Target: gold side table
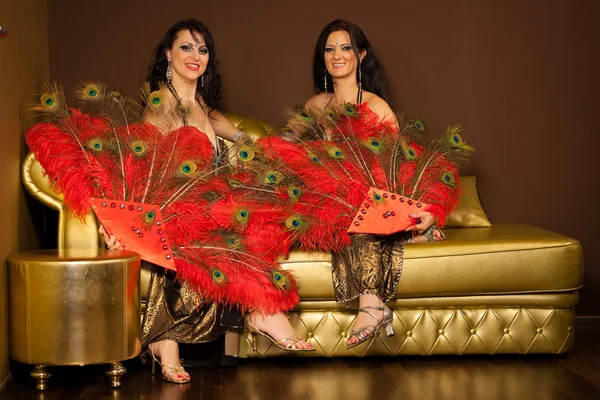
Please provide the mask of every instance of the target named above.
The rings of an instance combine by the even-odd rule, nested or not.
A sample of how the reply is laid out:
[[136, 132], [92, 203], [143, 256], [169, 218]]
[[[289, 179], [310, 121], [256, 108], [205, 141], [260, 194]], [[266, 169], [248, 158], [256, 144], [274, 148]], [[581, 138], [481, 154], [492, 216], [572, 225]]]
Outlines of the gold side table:
[[140, 331], [140, 256], [135, 252], [98, 249], [62, 249], [25, 252], [8, 257], [9, 291], [9, 343], [10, 357], [15, 361], [35, 365], [31, 375], [37, 384], [37, 389], [45, 390], [50, 376], [45, 366], [84, 365], [110, 363], [110, 368], [106, 373], [112, 387], [119, 387], [121, 377], [127, 371], [120, 362], [138, 356], [141, 350]]

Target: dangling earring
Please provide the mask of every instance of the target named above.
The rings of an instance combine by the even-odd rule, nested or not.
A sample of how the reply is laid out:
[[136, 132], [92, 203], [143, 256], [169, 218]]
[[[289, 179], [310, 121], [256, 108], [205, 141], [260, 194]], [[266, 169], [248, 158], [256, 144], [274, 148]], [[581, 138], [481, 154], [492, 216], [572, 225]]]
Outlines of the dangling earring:
[[357, 104], [361, 104], [362, 100], [362, 78], [361, 67], [361, 63], [359, 63], [358, 70], [358, 89], [357, 100]]
[[205, 87], [204, 86], [203, 74], [201, 77], [201, 87]]
[[168, 65], [166, 72], [166, 78], [167, 82], [171, 83], [172, 77], [171, 63], [169, 60]]
[[324, 87], [325, 93], [328, 93], [327, 86], [327, 72], [325, 69], [324, 74]]

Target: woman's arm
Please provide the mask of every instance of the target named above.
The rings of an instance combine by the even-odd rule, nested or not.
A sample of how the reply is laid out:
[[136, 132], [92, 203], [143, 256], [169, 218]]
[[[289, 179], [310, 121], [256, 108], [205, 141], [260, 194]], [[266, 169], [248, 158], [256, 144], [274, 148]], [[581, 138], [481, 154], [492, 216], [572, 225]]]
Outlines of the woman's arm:
[[213, 109], [208, 115], [208, 119], [216, 134], [218, 136], [227, 140], [234, 142], [241, 137], [246, 135], [245, 133], [236, 127], [224, 116], [218, 111]]
[[393, 121], [398, 127], [398, 121], [396, 116], [386, 101], [377, 96], [374, 96], [368, 100], [368, 105], [371, 110], [376, 113], [381, 121]]

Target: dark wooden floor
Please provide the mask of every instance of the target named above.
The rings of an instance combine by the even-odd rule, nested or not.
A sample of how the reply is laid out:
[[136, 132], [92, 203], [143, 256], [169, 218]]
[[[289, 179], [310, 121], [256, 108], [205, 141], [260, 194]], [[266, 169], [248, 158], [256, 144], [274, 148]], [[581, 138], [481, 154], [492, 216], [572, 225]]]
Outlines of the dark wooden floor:
[[486, 400], [501, 399], [600, 399], [600, 325], [576, 327], [576, 347], [566, 357], [548, 356], [488, 356], [337, 359], [284, 359], [248, 360], [235, 367], [218, 367], [199, 369], [189, 369], [192, 379], [191, 384], [181, 385], [163, 382], [158, 374], [152, 376], [149, 367], [133, 362], [126, 364], [128, 371], [123, 380], [123, 388], [111, 389], [103, 378], [104, 366], [72, 367], [60, 367], [52, 369], [53, 374], [46, 392], [38, 392], [27, 376], [28, 370], [16, 368], [12, 377], [0, 390], [0, 399], [12, 400], [103, 399], [232, 399], [421, 399], [482, 399]]

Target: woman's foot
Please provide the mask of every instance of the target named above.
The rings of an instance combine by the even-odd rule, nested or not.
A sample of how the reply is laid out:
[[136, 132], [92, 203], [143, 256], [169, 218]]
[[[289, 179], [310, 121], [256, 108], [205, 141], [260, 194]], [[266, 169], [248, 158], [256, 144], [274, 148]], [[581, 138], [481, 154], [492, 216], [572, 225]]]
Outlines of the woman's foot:
[[179, 356], [178, 342], [170, 340], [162, 340], [164, 341], [153, 342], [148, 347], [154, 359], [159, 361], [162, 369], [162, 374], [164, 379], [176, 383], [185, 383], [190, 381], [190, 375], [182, 368]]
[[[360, 295], [359, 302], [359, 308], [370, 307], [380, 307], [381, 309], [368, 308], [369, 313], [363, 312], [358, 312], [358, 313], [353, 326], [353, 331], [358, 331], [362, 328], [369, 326], [375, 327], [380, 323], [383, 318], [383, 309], [384, 303], [377, 296], [368, 294]], [[359, 342], [360, 338], [356, 335], [352, 335], [346, 342], [347, 346], [350, 346]]]
[[274, 341], [279, 343], [282, 347], [308, 350], [313, 349], [312, 345], [298, 338], [294, 330], [286, 316], [282, 313], [267, 315], [255, 310], [249, 314], [250, 323], [258, 330], [269, 335]]
[[409, 238], [409, 243], [426, 243], [434, 241], [441, 241], [445, 240], [445, 237], [442, 232], [439, 228], [433, 228], [431, 235], [432, 236], [428, 236], [424, 234], [416, 234], [416, 235]]

